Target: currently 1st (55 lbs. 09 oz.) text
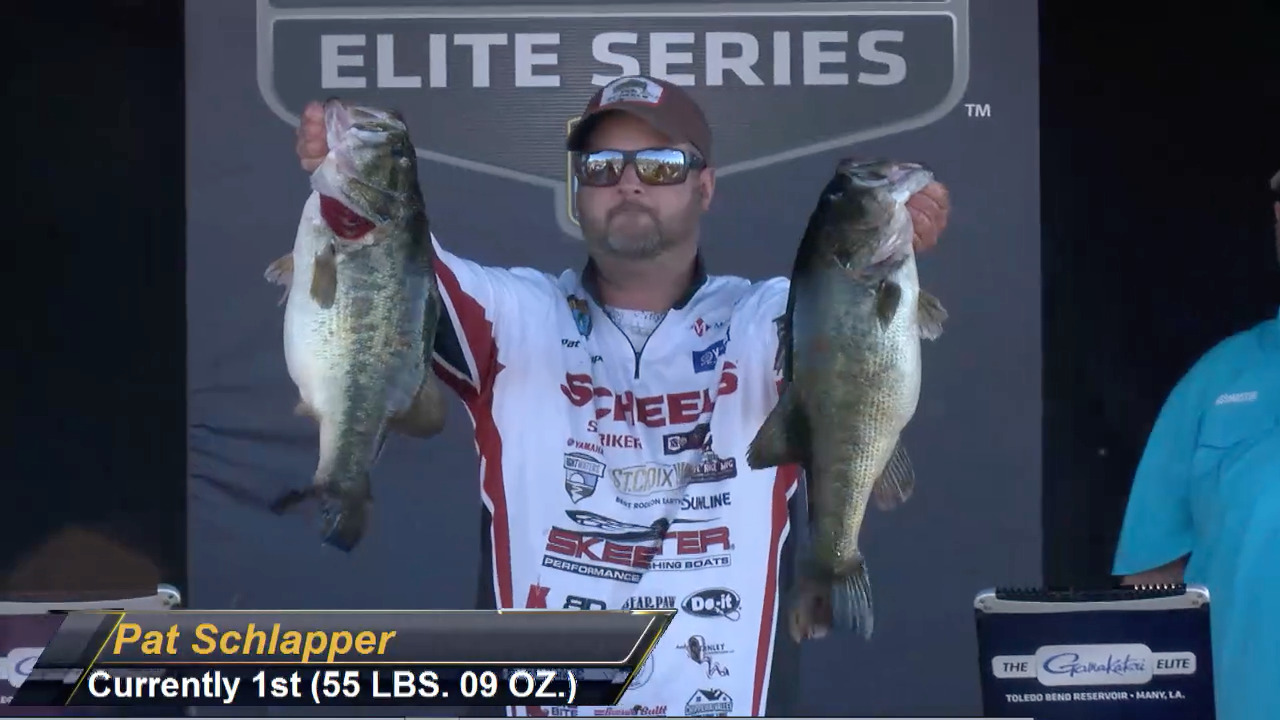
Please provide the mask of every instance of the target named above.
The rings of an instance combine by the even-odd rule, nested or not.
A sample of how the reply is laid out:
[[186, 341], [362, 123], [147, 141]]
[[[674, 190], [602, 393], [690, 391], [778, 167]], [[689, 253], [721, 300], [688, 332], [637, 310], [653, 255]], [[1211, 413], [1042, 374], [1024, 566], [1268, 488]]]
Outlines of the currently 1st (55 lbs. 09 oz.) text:
[[77, 704], [110, 704], [289, 705], [370, 705], [425, 704], [488, 705], [524, 704], [561, 705], [574, 703], [579, 685], [574, 675], [550, 669], [469, 669], [454, 667], [426, 669], [408, 667], [326, 668], [288, 666], [272, 667], [230, 667], [214, 669], [95, 667], [79, 687]]
[[494, 670], [464, 670], [455, 678], [442, 679], [435, 670], [372, 668], [367, 670], [357, 669], [271, 672], [260, 670], [250, 679], [259, 699], [310, 699], [316, 704], [326, 704], [330, 701], [437, 699], [454, 698], [461, 704], [478, 699], [508, 698], [513, 701], [534, 700], [550, 704], [573, 703], [576, 690], [573, 674], [567, 674], [568, 690], [558, 689], [556, 670], [515, 670], [504, 677]]

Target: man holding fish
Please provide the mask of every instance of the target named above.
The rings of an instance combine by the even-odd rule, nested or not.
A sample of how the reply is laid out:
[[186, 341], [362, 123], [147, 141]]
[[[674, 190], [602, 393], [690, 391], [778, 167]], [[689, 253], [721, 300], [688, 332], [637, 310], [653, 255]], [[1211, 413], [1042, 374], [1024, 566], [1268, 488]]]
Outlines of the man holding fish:
[[[535, 269], [483, 267], [451, 253], [429, 236], [418, 186], [395, 180], [414, 164], [403, 125], [394, 113], [330, 102], [307, 107], [298, 130], [297, 151], [315, 189], [291, 260], [273, 265], [270, 278], [295, 286], [300, 321], [286, 321], [291, 373], [321, 430], [321, 462], [311, 494], [324, 501], [328, 542], [349, 550], [364, 524], [344, 519], [368, 505], [368, 471], [388, 430], [428, 438], [444, 424], [432, 380], [405, 358], [428, 340], [434, 349], [435, 373], [461, 397], [474, 421], [485, 526], [482, 608], [673, 609], [681, 611], [616, 710], [641, 715], [756, 715], [785, 713], [795, 689], [796, 643], [781, 641], [779, 629], [798, 642], [840, 628], [872, 634], [872, 589], [857, 537], [867, 503], [889, 508], [909, 497], [915, 478], [899, 436], [915, 410], [920, 387], [920, 340], [938, 337], [947, 313], [917, 282], [914, 252], [934, 245], [948, 218], [948, 192], [919, 164], [843, 161], [826, 185], [802, 239], [791, 277], [756, 282], [706, 273], [699, 251], [699, 223], [716, 193], [712, 133], [698, 104], [679, 87], [649, 76], [618, 78], [594, 94], [568, 141], [578, 181], [578, 208], [589, 257], [583, 270], [552, 275]], [[807, 473], [812, 531], [798, 557], [789, 532], [789, 504], [803, 469]], [[384, 313], [376, 323], [339, 322], [323, 303]], [[358, 162], [351, 149], [385, 145], [388, 160]], [[307, 294], [280, 266], [308, 267]], [[332, 363], [324, 357], [363, 357], [361, 347], [380, 348], [373, 360]], [[387, 237], [399, 249], [361, 260]], [[416, 341], [407, 326], [421, 319], [427, 336]], [[547, 714], [539, 708], [508, 708], [513, 715]], [[346, 279], [356, 298], [341, 301]], [[429, 241], [430, 258], [416, 251]]]

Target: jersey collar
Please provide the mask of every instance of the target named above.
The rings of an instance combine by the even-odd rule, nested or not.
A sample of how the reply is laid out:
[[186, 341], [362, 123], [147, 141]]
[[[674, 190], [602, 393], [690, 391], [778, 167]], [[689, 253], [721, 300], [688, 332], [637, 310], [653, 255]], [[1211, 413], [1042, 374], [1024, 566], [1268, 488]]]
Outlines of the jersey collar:
[[[694, 273], [689, 286], [673, 306], [673, 309], [680, 310], [687, 305], [706, 282], [708, 277], [705, 268], [703, 257], [699, 251], [695, 258]], [[581, 280], [583, 287], [596, 303], [603, 307], [604, 304], [600, 298], [598, 290], [598, 270], [593, 260], [589, 259], [581, 274]]]

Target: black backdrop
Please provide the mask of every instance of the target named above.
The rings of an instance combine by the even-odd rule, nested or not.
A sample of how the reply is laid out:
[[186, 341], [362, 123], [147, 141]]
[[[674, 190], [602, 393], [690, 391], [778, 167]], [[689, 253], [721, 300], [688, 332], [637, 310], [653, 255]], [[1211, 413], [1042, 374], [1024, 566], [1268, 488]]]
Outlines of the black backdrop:
[[[1266, 181], [1280, 166], [1280, 68], [1274, 39], [1280, 36], [1280, 3], [1262, 0], [1177, 11], [1173, 5], [1041, 1], [1045, 429], [1044, 548], [1046, 584], [1080, 586], [1109, 583], [1109, 564], [1133, 468], [1163, 397], [1196, 357], [1218, 340], [1275, 313], [1280, 294]], [[185, 473], [184, 150], [184, 125], [182, 3], [178, 0], [89, 0], [69, 3], [25, 3], [6, 28], [19, 44], [18, 62], [7, 67], [5, 159], [12, 188], [1, 195], [15, 206], [5, 214], [11, 268], [7, 308], [16, 373], [14, 452], [0, 502], [0, 582], [50, 535], [67, 526], [90, 527], [151, 560], [163, 581], [185, 586]]]

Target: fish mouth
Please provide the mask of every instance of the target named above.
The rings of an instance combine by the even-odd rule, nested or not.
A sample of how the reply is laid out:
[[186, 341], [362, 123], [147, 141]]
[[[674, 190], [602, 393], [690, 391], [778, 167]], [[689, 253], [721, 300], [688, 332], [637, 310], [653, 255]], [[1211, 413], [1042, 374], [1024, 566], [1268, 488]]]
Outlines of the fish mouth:
[[407, 134], [407, 127], [403, 118], [398, 111], [351, 104], [333, 96], [324, 102], [324, 117], [327, 138], [330, 148], [340, 147], [352, 135], [368, 144], [378, 140], [388, 141], [393, 135]]
[[312, 178], [313, 189], [340, 201], [352, 211], [377, 224], [392, 219], [374, 206], [392, 205], [404, 193], [387, 187], [362, 172], [361, 165], [369, 162], [369, 158], [386, 155], [400, 157], [413, 152], [403, 117], [396, 111], [351, 104], [335, 97], [325, 101], [323, 108], [329, 156]]
[[861, 160], [845, 159], [840, 162], [837, 168], [837, 176], [848, 189], [859, 189], [883, 192], [889, 195], [897, 202], [904, 202], [911, 196], [933, 181], [933, 172], [926, 166], [919, 163], [897, 162], [880, 159], [874, 160]]

